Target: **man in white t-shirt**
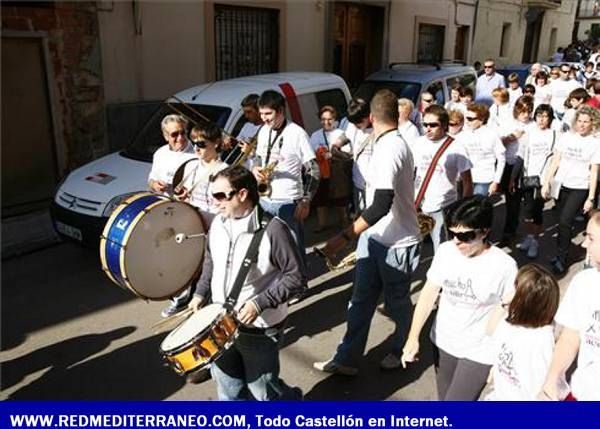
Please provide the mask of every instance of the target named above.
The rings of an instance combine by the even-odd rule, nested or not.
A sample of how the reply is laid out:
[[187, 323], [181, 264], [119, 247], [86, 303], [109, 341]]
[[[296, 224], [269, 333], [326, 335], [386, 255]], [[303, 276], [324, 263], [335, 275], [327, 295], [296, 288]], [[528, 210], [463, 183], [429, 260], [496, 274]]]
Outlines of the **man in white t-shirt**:
[[484, 74], [478, 77], [476, 87], [476, 102], [490, 106], [493, 102], [492, 91], [497, 88], [505, 88], [506, 86], [504, 76], [496, 72], [494, 59], [487, 59], [484, 63]]
[[346, 333], [333, 358], [327, 361], [314, 363], [314, 368], [326, 372], [347, 375], [357, 375], [357, 365], [365, 350], [370, 324], [380, 295], [383, 290], [385, 306], [396, 325], [392, 338], [392, 350], [381, 363], [383, 369], [397, 368], [400, 364], [399, 357], [410, 323], [412, 307], [410, 299], [411, 275], [418, 265], [420, 236], [414, 204], [414, 165], [412, 155], [408, 146], [397, 134], [398, 117], [397, 98], [392, 91], [385, 89], [377, 92], [370, 103], [370, 116], [374, 134], [373, 151], [366, 179], [367, 187], [367, 208], [355, 222], [329, 241], [322, 251], [328, 256], [335, 255], [343, 249], [355, 238], [359, 238], [356, 251], [357, 257], [353, 294], [348, 308]]
[[[247, 152], [253, 149], [246, 147], [246, 144], [256, 137], [259, 130], [262, 125], [262, 121], [258, 109], [258, 103], [259, 95], [255, 94], [250, 94], [242, 99], [241, 104], [243, 115], [247, 122], [243, 125], [235, 139], [239, 142], [239, 146], [231, 148], [231, 143], [233, 139], [227, 137], [224, 141], [224, 146], [226, 150], [221, 154], [221, 159], [231, 164], [237, 160], [240, 154], [240, 150], [243, 150]], [[252, 165], [245, 165], [251, 169]]]
[[561, 64], [560, 69], [560, 78], [551, 82], [551, 105], [558, 119], [562, 119], [565, 112], [565, 108], [564, 104], [569, 95], [573, 90], [581, 87], [581, 84], [577, 80], [569, 78], [570, 66], [567, 64]]
[[[258, 103], [260, 115], [264, 125], [260, 130], [257, 137], [258, 141], [256, 151], [255, 166], [252, 170], [259, 184], [259, 191], [263, 190], [261, 197], [260, 204], [265, 211], [284, 220], [295, 234], [300, 253], [305, 260], [304, 233], [303, 223], [310, 211], [310, 203], [316, 192], [320, 179], [319, 168], [307, 134], [300, 126], [286, 119], [285, 112], [285, 99], [278, 91], [266, 90], [260, 97]], [[304, 183], [302, 173], [303, 166], [306, 172]]]
[[[444, 209], [458, 199], [457, 180], [462, 180], [462, 197], [473, 195], [473, 184], [471, 174], [472, 163], [468, 158], [461, 141], [454, 141], [442, 154], [435, 166], [431, 180], [427, 186], [421, 208], [425, 213], [434, 218], [435, 222], [434, 228], [430, 233], [433, 244], [434, 252], [442, 242], [446, 241], [446, 234], [444, 222]], [[415, 179], [415, 193], [419, 192], [435, 155], [448, 138], [447, 133], [449, 119], [447, 111], [441, 106], [433, 105], [424, 110], [423, 121], [424, 135], [415, 140], [411, 147], [416, 170]]]
[[[183, 116], [172, 114], [164, 117], [161, 123], [161, 128], [164, 138], [167, 143], [154, 152], [152, 165], [148, 180], [148, 186], [152, 191], [170, 196], [173, 192], [173, 178], [177, 170], [184, 162], [195, 157], [194, 151], [192, 145], [188, 139], [187, 132], [187, 128], [188, 122]], [[162, 317], [168, 317], [185, 309], [188, 302], [191, 297], [191, 289], [187, 289], [171, 300], [171, 304], [162, 311]]]

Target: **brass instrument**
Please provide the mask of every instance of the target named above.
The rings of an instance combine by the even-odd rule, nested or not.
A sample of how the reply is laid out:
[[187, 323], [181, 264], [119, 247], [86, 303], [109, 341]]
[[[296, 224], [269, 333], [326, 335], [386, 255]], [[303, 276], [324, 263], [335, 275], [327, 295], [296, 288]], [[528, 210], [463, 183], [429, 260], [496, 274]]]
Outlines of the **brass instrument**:
[[[257, 139], [257, 135], [248, 141], [238, 141], [238, 143], [244, 143], [250, 146], [251, 150], [247, 153], [243, 152], [240, 148], [240, 152], [238, 155], [230, 165], [232, 167], [243, 166], [248, 158], [256, 151], [257, 144], [258, 140]], [[225, 160], [226, 163], [228, 163], [228, 156]], [[233, 153], [233, 149], [232, 151], [231, 153]]]
[[260, 196], [266, 196], [266, 197], [270, 196], [272, 191], [271, 186], [271, 182], [273, 177], [274, 171], [279, 161], [277, 160], [270, 163], [262, 169], [262, 173], [265, 177], [264, 181], [258, 182], [258, 191]]
[[432, 233], [430, 232], [434, 229], [435, 223], [435, 219], [432, 217], [418, 210], [417, 215], [418, 227], [422, 236]]
[[325, 260], [327, 268], [331, 271], [335, 271], [350, 267], [352, 267], [356, 264], [357, 258], [355, 250], [350, 253], [337, 262], [336, 262], [330, 257], [324, 253], [322, 249], [314, 248], [315, 253], [321, 257], [323, 257]]

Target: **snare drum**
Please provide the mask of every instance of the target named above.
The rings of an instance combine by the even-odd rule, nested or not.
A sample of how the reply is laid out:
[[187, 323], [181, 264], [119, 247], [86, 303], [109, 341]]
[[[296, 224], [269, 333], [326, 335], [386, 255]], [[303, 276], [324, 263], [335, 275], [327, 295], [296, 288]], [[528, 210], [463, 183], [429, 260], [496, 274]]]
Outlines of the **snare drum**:
[[202, 308], [174, 330], [164, 339], [160, 346], [160, 353], [169, 365], [179, 374], [186, 374], [204, 369], [211, 363], [218, 359], [224, 351], [232, 345], [237, 335], [238, 323], [232, 312], [227, 310], [220, 304], [211, 304]]
[[[167, 197], [150, 193], [141, 193], [128, 198], [116, 208], [108, 220], [101, 237], [100, 246], [100, 256], [103, 270], [113, 282], [144, 299], [153, 300], [162, 300], [175, 296], [189, 286], [190, 281], [197, 276], [201, 269], [205, 240], [203, 235], [206, 231], [202, 217], [195, 208], [185, 203], [172, 200]], [[191, 239], [180, 239], [193, 235], [201, 235]]]

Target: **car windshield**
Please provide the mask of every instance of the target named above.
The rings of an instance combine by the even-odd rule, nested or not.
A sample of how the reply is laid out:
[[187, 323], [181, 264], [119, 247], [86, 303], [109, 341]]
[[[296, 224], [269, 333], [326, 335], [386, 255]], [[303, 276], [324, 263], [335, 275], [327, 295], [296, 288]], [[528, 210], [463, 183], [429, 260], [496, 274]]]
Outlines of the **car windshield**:
[[413, 82], [389, 81], [366, 81], [361, 84], [355, 93], [354, 97], [370, 100], [377, 91], [381, 89], [389, 89], [395, 93], [398, 98], [407, 98], [411, 100], [416, 104], [419, 93], [420, 93], [421, 85]]
[[164, 117], [170, 114], [184, 114], [191, 122], [188, 127], [188, 134], [195, 122], [199, 124], [205, 123], [209, 120], [217, 124], [219, 127], [224, 128], [231, 113], [231, 109], [219, 106], [191, 104], [185, 105], [178, 103], [170, 103], [161, 106], [144, 126], [131, 143], [122, 153], [125, 157], [143, 161], [151, 162], [154, 153], [158, 148], [166, 143], [161, 130], [161, 122]]

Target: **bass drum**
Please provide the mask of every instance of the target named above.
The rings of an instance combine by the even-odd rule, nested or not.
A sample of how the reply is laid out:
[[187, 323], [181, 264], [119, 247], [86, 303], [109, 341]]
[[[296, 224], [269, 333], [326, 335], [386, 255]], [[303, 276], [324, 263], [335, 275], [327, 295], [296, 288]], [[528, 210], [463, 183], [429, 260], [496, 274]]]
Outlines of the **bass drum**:
[[206, 228], [202, 217], [195, 208], [185, 203], [173, 200], [167, 197], [150, 193], [140, 193], [128, 198], [116, 208], [108, 220], [100, 240], [100, 257], [103, 270], [114, 283], [132, 292], [139, 297], [148, 300], [163, 300], [173, 297], [188, 287], [191, 281], [199, 275], [202, 263], [205, 241]]

